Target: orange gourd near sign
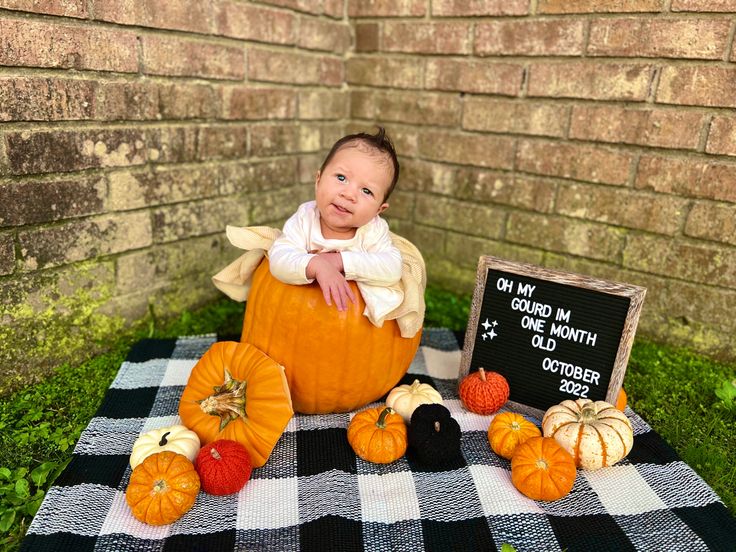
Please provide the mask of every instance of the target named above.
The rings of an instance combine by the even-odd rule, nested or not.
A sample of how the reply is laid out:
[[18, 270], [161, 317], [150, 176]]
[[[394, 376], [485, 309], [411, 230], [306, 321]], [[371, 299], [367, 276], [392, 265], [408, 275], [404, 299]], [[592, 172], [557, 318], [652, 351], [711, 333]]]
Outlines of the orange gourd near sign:
[[285, 284], [272, 277], [267, 260], [264, 260], [253, 274], [252, 284], [248, 298], [241, 341], [250, 343], [284, 366], [295, 410], [302, 413], [321, 413], [346, 412], [357, 409], [380, 398], [395, 386], [406, 372], [419, 346], [421, 331], [412, 338], [402, 338], [396, 320], [386, 321], [381, 328], [374, 326], [363, 313], [365, 304], [354, 282], [349, 282], [358, 304], [349, 303], [347, 311], [340, 312], [333, 306], [328, 306], [317, 283], [297, 286]]
[[265, 463], [293, 414], [291, 399], [282, 367], [253, 346], [245, 343], [229, 342], [217, 342], [207, 351], [193, 368], [179, 403], [179, 415], [186, 426], [197, 434], [204, 445], [218, 439], [227, 439], [237, 441], [245, 446], [255, 467], [260, 467]]

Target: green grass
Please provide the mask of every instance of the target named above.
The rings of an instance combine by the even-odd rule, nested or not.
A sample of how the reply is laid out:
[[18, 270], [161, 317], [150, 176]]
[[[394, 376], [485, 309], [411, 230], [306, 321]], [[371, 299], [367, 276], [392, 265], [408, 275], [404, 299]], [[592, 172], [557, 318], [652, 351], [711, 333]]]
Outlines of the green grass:
[[[161, 327], [154, 324], [121, 337], [107, 352], [79, 366], [63, 365], [47, 380], [0, 399], [0, 536], [0, 551], [16, 550], [45, 492], [55, 477], [70, 459], [74, 444], [98, 407], [104, 394], [132, 344], [142, 337], [167, 337], [215, 332], [238, 335], [242, 326], [243, 305], [223, 300], [194, 313], [185, 312], [176, 320]], [[736, 515], [736, 466], [731, 453], [736, 449], [736, 436], [733, 431], [736, 420], [736, 398], [731, 398], [731, 381], [736, 378], [736, 366], [719, 363], [687, 351], [654, 344], [638, 338], [633, 348], [625, 382], [631, 405], [723, 499], [732, 514]], [[463, 330], [467, 322], [471, 297], [428, 288], [425, 325]]]

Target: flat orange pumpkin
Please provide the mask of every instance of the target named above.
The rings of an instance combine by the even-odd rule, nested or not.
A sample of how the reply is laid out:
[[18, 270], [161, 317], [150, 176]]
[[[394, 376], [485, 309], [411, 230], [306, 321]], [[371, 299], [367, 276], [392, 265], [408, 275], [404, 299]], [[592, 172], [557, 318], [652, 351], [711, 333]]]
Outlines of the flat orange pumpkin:
[[347, 311], [339, 312], [334, 306], [328, 306], [318, 285], [287, 285], [272, 277], [265, 258], [254, 273], [246, 309], [241, 341], [251, 343], [284, 367], [295, 410], [304, 413], [329, 413], [355, 410], [378, 399], [392, 389], [406, 372], [419, 346], [421, 331], [411, 338], [402, 338], [396, 320], [386, 321], [381, 328], [374, 326], [363, 313], [365, 304], [355, 283], [349, 282], [358, 304], [349, 303]]
[[576, 468], [574, 460], [569, 453], [552, 438], [542, 437], [532, 437], [517, 447], [512, 458], [512, 482], [517, 489], [532, 500], [552, 501], [557, 500], [567, 495], [572, 489], [576, 475]]
[[255, 467], [264, 465], [293, 414], [292, 404], [283, 368], [255, 347], [246, 343], [228, 342], [216, 342], [203, 356], [193, 368], [179, 403], [179, 414], [184, 425], [196, 433], [204, 445], [218, 439], [227, 439], [237, 441], [245, 446]]

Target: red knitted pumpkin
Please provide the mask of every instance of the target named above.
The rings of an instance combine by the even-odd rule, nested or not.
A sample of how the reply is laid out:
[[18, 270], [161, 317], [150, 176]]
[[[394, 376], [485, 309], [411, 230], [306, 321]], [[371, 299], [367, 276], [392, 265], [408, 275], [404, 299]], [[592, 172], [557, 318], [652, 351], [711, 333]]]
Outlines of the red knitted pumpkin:
[[467, 375], [461, 382], [459, 388], [460, 399], [467, 410], [484, 415], [492, 414], [501, 408], [509, 398], [509, 386], [507, 381], [501, 374], [494, 372], [487, 372], [481, 367], [478, 371]]
[[206, 492], [213, 495], [227, 495], [237, 492], [246, 484], [250, 477], [252, 469], [250, 456], [246, 448], [235, 440], [220, 439], [202, 447], [196, 459], [196, 468], [200, 478], [202, 489]]

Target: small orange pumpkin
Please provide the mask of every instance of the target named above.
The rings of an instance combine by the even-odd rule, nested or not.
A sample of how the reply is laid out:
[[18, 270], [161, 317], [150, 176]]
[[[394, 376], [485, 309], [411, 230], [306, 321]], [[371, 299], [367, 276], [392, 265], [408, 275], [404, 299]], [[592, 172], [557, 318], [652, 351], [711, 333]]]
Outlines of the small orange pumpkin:
[[498, 411], [509, 398], [509, 386], [507, 380], [500, 374], [496, 372], [486, 372], [482, 367], [476, 372], [471, 373], [464, 377], [459, 386], [459, 396], [466, 409], [477, 414], [487, 415]]
[[575, 462], [569, 453], [565, 450], [552, 438], [540, 437], [533, 437], [518, 446], [512, 458], [511, 464], [512, 472], [512, 482], [519, 491], [533, 500], [552, 501], [557, 500], [567, 495], [572, 489], [576, 475]]
[[622, 386], [618, 395], [617, 400], [615, 405], [618, 410], [625, 411], [625, 410], [627, 403], [627, 395], [625, 391]]
[[348, 427], [347, 435], [349, 444], [360, 458], [370, 462], [384, 464], [393, 462], [405, 454], [407, 447], [407, 429], [402, 417], [389, 407], [377, 407], [367, 409], [355, 414]]
[[200, 480], [193, 464], [186, 456], [169, 451], [165, 451], [149, 455], [132, 472], [125, 496], [135, 518], [143, 522], [152, 525], [161, 525], [173, 523], [192, 508], [200, 488]]
[[541, 431], [537, 426], [518, 413], [510, 412], [504, 412], [496, 415], [493, 419], [488, 429], [488, 439], [492, 449], [495, 453], [504, 458], [511, 460], [512, 456], [518, 445], [533, 437], [541, 436]]
[[375, 401], [392, 389], [407, 371], [420, 344], [421, 330], [412, 338], [402, 338], [396, 320], [388, 320], [378, 329], [363, 315], [365, 304], [355, 283], [348, 282], [358, 303], [349, 303], [347, 310], [341, 312], [326, 304], [318, 283], [296, 286], [282, 283], [271, 275], [268, 262], [265, 258], [254, 273], [247, 303], [241, 341], [251, 343], [284, 367], [295, 410], [307, 414], [320, 413], [349, 412]]
[[255, 468], [264, 465], [293, 414], [289, 391], [282, 367], [253, 346], [246, 343], [228, 342], [218, 342], [213, 344], [193, 368], [179, 403], [179, 414], [183, 423], [198, 435], [203, 445], [218, 439], [234, 440], [245, 446]]

